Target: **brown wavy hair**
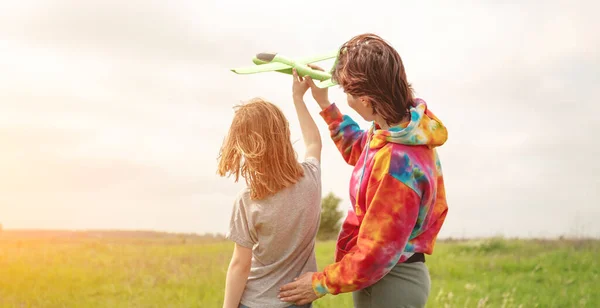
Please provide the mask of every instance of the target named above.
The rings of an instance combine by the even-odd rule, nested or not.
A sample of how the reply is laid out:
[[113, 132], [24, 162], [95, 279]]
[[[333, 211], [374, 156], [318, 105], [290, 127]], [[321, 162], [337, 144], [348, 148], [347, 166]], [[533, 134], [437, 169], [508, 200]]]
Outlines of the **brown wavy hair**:
[[254, 98], [244, 104], [235, 107], [236, 111], [230, 129], [219, 152], [218, 171], [219, 176], [228, 176], [235, 175], [235, 182], [239, 180], [240, 175], [244, 178], [249, 188], [251, 199], [263, 199], [276, 193], [284, 188], [294, 184], [305, 174], [298, 161], [290, 139], [289, 123], [280, 109], [271, 103], [259, 98]]
[[400, 123], [407, 114], [414, 101], [413, 90], [411, 85], [407, 80], [405, 69], [401, 58], [397, 51], [388, 43], [380, 37], [371, 33], [367, 33], [355, 36], [341, 46], [336, 65], [332, 70], [332, 79], [338, 83], [347, 93], [355, 97], [365, 96], [370, 99], [374, 114], [380, 114], [389, 126]]

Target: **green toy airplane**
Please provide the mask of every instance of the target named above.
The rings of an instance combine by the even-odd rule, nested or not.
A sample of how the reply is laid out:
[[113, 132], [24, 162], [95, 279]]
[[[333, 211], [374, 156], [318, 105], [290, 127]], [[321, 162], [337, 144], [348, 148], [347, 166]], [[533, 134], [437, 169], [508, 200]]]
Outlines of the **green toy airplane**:
[[338, 51], [294, 60], [275, 53], [259, 53], [253, 58], [253, 62], [257, 65], [241, 68], [230, 69], [237, 74], [250, 74], [274, 71], [287, 74], [292, 74], [292, 70], [294, 67], [300, 76], [309, 76], [314, 80], [318, 80], [321, 82], [315, 82], [319, 88], [324, 88], [336, 85], [336, 83], [331, 80], [331, 74], [326, 72], [310, 68], [307, 64], [321, 61], [329, 59], [336, 58], [334, 65], [335, 68], [337, 61]]

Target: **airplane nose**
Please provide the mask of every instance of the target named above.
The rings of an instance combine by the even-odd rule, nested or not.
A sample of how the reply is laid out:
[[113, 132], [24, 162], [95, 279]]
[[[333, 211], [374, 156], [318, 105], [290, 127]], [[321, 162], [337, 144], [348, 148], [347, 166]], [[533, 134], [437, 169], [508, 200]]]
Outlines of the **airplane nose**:
[[263, 61], [270, 62], [273, 60], [276, 55], [276, 53], [260, 53], [256, 55], [256, 58]]

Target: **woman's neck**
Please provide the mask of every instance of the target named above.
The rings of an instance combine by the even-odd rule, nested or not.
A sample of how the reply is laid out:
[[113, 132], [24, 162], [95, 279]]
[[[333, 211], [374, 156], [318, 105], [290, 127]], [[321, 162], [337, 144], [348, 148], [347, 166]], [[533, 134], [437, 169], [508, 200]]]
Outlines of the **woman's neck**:
[[383, 130], [389, 130], [390, 127], [398, 126], [401, 124], [406, 122], [410, 120], [410, 114], [408, 114], [398, 123], [393, 124], [389, 125], [381, 116], [377, 115], [375, 117], [374, 122]]

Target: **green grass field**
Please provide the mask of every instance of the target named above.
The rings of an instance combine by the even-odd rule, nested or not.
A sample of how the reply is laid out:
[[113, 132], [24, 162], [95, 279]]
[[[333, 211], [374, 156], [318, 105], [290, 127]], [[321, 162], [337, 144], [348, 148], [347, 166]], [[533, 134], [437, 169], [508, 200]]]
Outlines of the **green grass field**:
[[[221, 307], [226, 271], [233, 245], [227, 242], [188, 235], [174, 235], [158, 233], [48, 233], [42, 232], [24, 233], [5, 231], [0, 233], [0, 307]], [[536, 241], [491, 239], [479, 241], [438, 242], [435, 254], [427, 259], [433, 284], [428, 307], [600, 307], [599, 277], [600, 241], [586, 240]], [[315, 307], [352, 307], [351, 295], [345, 294], [337, 296], [327, 296], [315, 302]], [[333, 242], [318, 243], [318, 262], [321, 267], [331, 261], [333, 256]]]

